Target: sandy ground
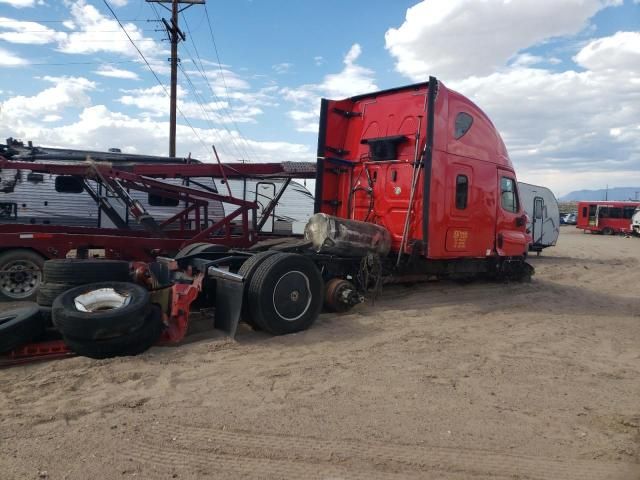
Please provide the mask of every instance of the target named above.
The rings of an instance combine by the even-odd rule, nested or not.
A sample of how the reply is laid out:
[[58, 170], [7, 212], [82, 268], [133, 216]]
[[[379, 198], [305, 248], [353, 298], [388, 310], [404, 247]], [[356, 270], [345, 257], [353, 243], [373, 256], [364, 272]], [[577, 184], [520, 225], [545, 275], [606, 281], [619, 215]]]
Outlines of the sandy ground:
[[363, 306], [346, 315], [323, 314], [310, 331], [276, 339], [244, 329], [233, 342], [207, 331], [178, 348], [155, 348], [140, 357], [97, 361], [79, 358], [0, 369], [0, 479], [122, 479], [271, 478], [374, 479], [425, 478], [468, 479], [640, 479], [640, 239], [584, 235], [569, 227], [563, 229], [558, 246], [531, 260], [538, 271], [532, 284], [442, 283], [388, 288], [376, 304]]

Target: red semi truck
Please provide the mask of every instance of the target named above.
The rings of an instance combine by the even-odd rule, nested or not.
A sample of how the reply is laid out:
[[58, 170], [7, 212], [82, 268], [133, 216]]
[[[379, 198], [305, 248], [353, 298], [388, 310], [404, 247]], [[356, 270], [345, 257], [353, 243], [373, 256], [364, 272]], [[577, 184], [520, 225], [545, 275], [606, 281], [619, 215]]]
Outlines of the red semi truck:
[[318, 161], [315, 203], [316, 212], [380, 225], [390, 232], [393, 262], [399, 271], [432, 274], [466, 274], [490, 272], [526, 275], [532, 271], [525, 261], [530, 235], [526, 230], [527, 218], [519, 199], [516, 174], [500, 135], [486, 114], [468, 99], [431, 77], [429, 82], [358, 96], [343, 100], [322, 100], [318, 150]]

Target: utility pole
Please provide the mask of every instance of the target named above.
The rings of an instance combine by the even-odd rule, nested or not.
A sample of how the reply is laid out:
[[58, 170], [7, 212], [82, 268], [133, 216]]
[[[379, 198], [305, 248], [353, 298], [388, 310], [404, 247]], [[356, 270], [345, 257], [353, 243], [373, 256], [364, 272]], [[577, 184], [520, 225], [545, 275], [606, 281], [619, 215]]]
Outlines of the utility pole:
[[[167, 10], [171, 12], [171, 18], [170, 22], [163, 18], [162, 21], [167, 31], [171, 45], [171, 55], [170, 59], [171, 67], [170, 100], [170, 116], [169, 149], [169, 157], [176, 157], [176, 121], [177, 99], [177, 71], [179, 59], [178, 56], [178, 42], [187, 40], [185, 34], [179, 29], [178, 24], [179, 13], [196, 4], [205, 4], [205, 0], [145, 0], [149, 3], [157, 3]], [[185, 4], [186, 7], [180, 8], [180, 4]], [[172, 4], [170, 8], [163, 4]]]

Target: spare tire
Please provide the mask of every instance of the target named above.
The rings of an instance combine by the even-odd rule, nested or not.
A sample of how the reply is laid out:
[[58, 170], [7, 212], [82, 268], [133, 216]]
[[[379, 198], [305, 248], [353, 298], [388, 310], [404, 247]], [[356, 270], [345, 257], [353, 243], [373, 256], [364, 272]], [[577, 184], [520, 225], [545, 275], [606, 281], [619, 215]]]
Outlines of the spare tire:
[[150, 295], [147, 289], [136, 284], [121, 282], [102, 282], [76, 287], [68, 290], [55, 299], [52, 310], [53, 323], [59, 329], [63, 336], [84, 340], [92, 340], [111, 337], [125, 334], [141, 327], [144, 322], [150, 306]]
[[258, 326], [271, 334], [278, 335], [293, 333], [306, 329], [313, 323], [318, 316], [323, 304], [324, 288], [322, 276], [314, 263], [308, 258], [302, 255], [286, 253], [277, 253], [264, 260], [257, 268], [249, 281], [248, 300], [251, 316]]
[[57, 297], [66, 291], [73, 288], [77, 286], [76, 284], [62, 283], [52, 283], [48, 282], [41, 284], [38, 290], [37, 297], [37, 303], [42, 306], [51, 307]]
[[53, 283], [77, 285], [81, 285], [91, 283], [111, 281], [116, 282], [126, 282], [130, 280], [130, 271], [129, 262], [116, 260], [96, 259], [53, 259], [45, 262], [43, 270], [43, 282], [48, 283]]
[[25, 344], [44, 332], [46, 326], [40, 313], [40, 309], [38, 305], [30, 302], [21, 307], [13, 309], [0, 313], [0, 353], [8, 352]]
[[69, 348], [79, 355], [97, 359], [108, 358], [118, 356], [134, 356], [144, 352], [156, 343], [160, 337], [164, 328], [161, 309], [157, 305], [153, 305], [148, 312], [143, 324], [138, 328], [124, 335], [117, 336], [112, 338], [96, 340], [87, 340], [77, 339], [67, 336], [62, 338]]

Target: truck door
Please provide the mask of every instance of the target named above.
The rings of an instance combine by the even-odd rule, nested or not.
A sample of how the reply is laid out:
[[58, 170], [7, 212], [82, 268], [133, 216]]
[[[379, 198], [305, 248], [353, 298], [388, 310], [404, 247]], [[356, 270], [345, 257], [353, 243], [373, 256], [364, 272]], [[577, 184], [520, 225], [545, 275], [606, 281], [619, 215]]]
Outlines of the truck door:
[[532, 226], [532, 230], [533, 244], [537, 244], [542, 243], [543, 238], [544, 234], [544, 198], [537, 196], [534, 197], [533, 212], [533, 218], [531, 221]]
[[498, 195], [496, 218], [496, 250], [499, 256], [521, 256], [525, 254], [528, 248], [528, 240], [526, 232], [526, 217], [520, 204], [514, 173], [508, 170], [498, 169], [497, 172]]

